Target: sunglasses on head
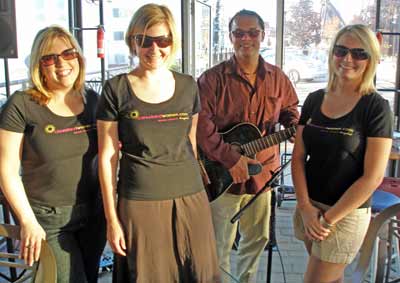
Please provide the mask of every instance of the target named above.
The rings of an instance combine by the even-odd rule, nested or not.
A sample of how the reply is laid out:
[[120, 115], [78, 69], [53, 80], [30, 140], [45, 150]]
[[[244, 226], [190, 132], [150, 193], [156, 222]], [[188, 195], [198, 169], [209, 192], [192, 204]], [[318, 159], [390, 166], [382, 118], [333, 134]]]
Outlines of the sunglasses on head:
[[370, 58], [370, 56], [368, 52], [361, 48], [348, 48], [344, 46], [340, 45], [335, 45], [333, 51], [334, 56], [341, 58], [344, 57], [350, 52], [351, 55], [354, 60], [365, 60]]
[[78, 53], [76, 49], [74, 48], [64, 50], [61, 54], [50, 54], [42, 56], [40, 60], [41, 64], [46, 67], [49, 66], [54, 65], [61, 56], [64, 60], [70, 60], [74, 59], [78, 57]]
[[246, 34], [251, 38], [256, 38], [260, 35], [261, 31], [262, 30], [251, 30], [247, 31], [237, 30], [233, 30], [235, 31], [231, 31], [231, 33], [235, 38], [239, 39], [243, 38]]
[[160, 36], [154, 37], [141, 34], [139, 34], [133, 36], [134, 40], [135, 40], [136, 44], [143, 48], [148, 48], [152, 46], [154, 41], [158, 47], [161, 48], [165, 48], [171, 45], [172, 45], [172, 37], [170, 36]]

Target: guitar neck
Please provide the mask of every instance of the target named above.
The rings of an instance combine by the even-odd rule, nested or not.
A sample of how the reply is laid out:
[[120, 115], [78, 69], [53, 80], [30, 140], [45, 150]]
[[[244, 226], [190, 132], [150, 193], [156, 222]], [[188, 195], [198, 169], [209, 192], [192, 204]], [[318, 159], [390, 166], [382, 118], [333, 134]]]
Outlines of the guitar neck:
[[286, 129], [277, 132], [272, 134], [255, 140], [245, 144], [241, 145], [241, 148], [247, 156], [250, 156], [255, 154], [267, 148], [271, 147], [280, 143], [286, 140], [287, 140], [294, 135], [297, 126], [293, 126]]

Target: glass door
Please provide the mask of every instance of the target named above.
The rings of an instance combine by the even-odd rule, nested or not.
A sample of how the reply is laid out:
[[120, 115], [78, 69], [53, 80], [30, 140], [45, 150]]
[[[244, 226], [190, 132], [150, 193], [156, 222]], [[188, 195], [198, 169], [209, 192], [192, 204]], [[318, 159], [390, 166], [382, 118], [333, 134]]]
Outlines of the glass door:
[[195, 58], [194, 62], [195, 66], [195, 77], [199, 76], [206, 70], [211, 67], [211, 6], [201, 1], [195, 0], [195, 32], [193, 36], [194, 40], [195, 52]]

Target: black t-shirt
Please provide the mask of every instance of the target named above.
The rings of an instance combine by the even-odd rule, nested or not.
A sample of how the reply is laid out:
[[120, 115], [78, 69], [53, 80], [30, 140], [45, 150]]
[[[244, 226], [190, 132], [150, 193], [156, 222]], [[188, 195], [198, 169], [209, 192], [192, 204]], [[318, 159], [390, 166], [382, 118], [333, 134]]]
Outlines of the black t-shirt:
[[175, 79], [175, 90], [173, 96], [167, 101], [160, 103], [147, 103], [137, 98], [132, 89], [126, 74], [118, 75], [105, 83], [97, 111], [97, 120], [117, 121], [119, 139], [122, 144], [118, 186], [118, 194], [128, 199], [143, 200], [157, 200], [170, 199], [199, 192], [203, 189], [199, 170], [188, 135], [192, 124], [192, 116], [199, 112], [200, 108], [197, 85], [191, 76], [172, 72]]
[[0, 114], [0, 128], [10, 131], [24, 134], [21, 167], [22, 165], [21, 175], [26, 193], [31, 203], [44, 204], [54, 206], [72, 205], [98, 199], [99, 191], [95, 160], [97, 153], [97, 136], [95, 116], [95, 111], [99, 95], [91, 90], [87, 90], [84, 95], [85, 106], [83, 112], [76, 116], [66, 117], [56, 115], [46, 106], [40, 105], [32, 99], [30, 95], [23, 92], [16, 92], [8, 99]]
[[[308, 191], [311, 199], [329, 205], [334, 205], [345, 192], [363, 173], [364, 160], [367, 137], [377, 137], [392, 138], [393, 119], [389, 104], [377, 93], [362, 96], [351, 112], [337, 119], [328, 118], [321, 111], [321, 105], [325, 94], [325, 90], [318, 90], [308, 96], [303, 106], [299, 124], [304, 126], [303, 137], [307, 158], [305, 168]], [[370, 207], [370, 200], [369, 200], [360, 207]]]

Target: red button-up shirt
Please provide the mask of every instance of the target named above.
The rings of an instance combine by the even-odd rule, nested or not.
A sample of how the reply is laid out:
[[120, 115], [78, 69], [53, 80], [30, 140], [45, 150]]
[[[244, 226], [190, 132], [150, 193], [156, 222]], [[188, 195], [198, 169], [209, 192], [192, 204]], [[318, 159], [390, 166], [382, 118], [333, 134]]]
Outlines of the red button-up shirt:
[[[198, 143], [203, 152], [211, 159], [219, 162], [228, 169], [235, 165], [241, 155], [230, 144], [223, 141], [219, 132], [228, 130], [233, 126], [242, 122], [248, 122], [257, 126], [263, 136], [274, 132], [276, 123], [279, 123], [287, 127], [297, 124], [299, 116], [297, 108], [298, 100], [296, 93], [289, 79], [279, 68], [265, 62], [260, 55], [255, 86], [253, 87], [239, 67], [234, 55], [232, 58], [217, 65], [206, 71], [199, 77], [198, 82], [202, 109], [199, 115], [197, 134]], [[263, 150], [256, 155], [257, 160], [263, 165], [263, 172], [253, 177], [244, 184], [233, 185], [229, 190], [230, 193], [239, 194], [247, 193], [254, 194], [262, 188], [271, 175], [271, 171], [276, 170], [279, 165], [279, 146], [274, 146]]]

